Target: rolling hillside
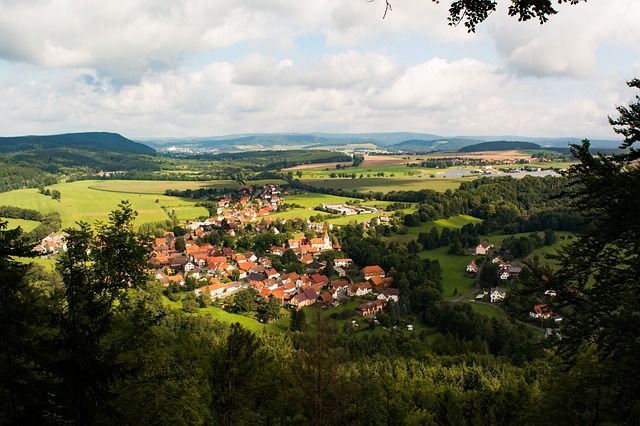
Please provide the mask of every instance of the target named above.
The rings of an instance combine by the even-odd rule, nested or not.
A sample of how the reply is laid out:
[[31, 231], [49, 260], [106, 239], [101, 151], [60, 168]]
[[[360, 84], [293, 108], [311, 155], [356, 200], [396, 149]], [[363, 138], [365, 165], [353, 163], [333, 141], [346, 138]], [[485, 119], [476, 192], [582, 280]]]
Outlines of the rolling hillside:
[[76, 133], [55, 135], [35, 136], [0, 137], [0, 153], [7, 153], [47, 149], [70, 148], [83, 149], [99, 151], [108, 151], [122, 153], [154, 155], [155, 150], [141, 143], [132, 141], [116, 133], [100, 132], [88, 132], [86, 133]]

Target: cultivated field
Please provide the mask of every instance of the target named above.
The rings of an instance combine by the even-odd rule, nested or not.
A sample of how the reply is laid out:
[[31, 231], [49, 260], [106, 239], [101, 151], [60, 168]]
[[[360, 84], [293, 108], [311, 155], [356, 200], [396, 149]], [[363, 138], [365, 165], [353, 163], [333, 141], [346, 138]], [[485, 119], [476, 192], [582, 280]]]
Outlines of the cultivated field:
[[444, 151], [428, 154], [427, 157], [432, 158], [450, 158], [454, 157], [456, 158], [479, 159], [494, 161], [517, 160], [530, 160], [531, 156], [530, 153], [516, 150], [509, 150], [505, 151], [493, 151], [471, 152], [446, 152]]
[[356, 190], [363, 192], [378, 192], [387, 193], [391, 191], [418, 191], [424, 189], [429, 189], [444, 193], [447, 189], [456, 190], [462, 182], [476, 178], [472, 177], [451, 178], [441, 177], [389, 177], [369, 178], [365, 177], [354, 179], [304, 179], [300, 182], [319, 188], [328, 188]]

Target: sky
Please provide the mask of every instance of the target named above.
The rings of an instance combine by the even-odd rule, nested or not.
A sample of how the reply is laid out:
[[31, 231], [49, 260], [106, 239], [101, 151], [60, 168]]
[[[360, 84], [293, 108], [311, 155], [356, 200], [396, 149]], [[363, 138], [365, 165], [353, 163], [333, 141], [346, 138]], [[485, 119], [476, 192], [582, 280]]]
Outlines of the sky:
[[532, 137], [617, 138], [606, 118], [616, 115], [615, 105], [628, 105], [637, 95], [625, 82], [640, 75], [640, 0], [590, 0], [586, 3], [555, 6], [559, 13], [542, 26], [537, 21], [521, 22], [507, 15], [508, 0], [498, 0], [498, 9], [470, 35], [463, 26], [447, 26], [447, 0], [389, 0], [393, 8], [383, 20], [384, 0], [117, 0], [0, 0], [0, 136], [97, 131], [115, 132], [132, 139], [213, 136], [248, 133], [312, 133], [418, 132], [452, 136], [518, 135]]

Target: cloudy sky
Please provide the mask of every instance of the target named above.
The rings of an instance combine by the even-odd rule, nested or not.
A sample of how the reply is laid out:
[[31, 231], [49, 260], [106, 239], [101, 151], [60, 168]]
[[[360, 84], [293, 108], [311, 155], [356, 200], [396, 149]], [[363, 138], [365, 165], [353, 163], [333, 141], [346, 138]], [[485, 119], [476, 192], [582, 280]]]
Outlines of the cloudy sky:
[[438, 5], [429, 0], [390, 0], [393, 8], [383, 21], [384, 0], [119, 0], [0, 0], [0, 136], [110, 130], [130, 138], [211, 136], [253, 132], [382, 132], [405, 131], [455, 135], [516, 135], [543, 137], [615, 138], [606, 117], [615, 114], [615, 105], [628, 104], [636, 94], [624, 82], [640, 74], [640, 0], [594, 0], [574, 6], [562, 5], [544, 26], [534, 22], [520, 23], [507, 16], [505, 0], [499, 0], [498, 10], [471, 35], [462, 27], [447, 27], [447, 0]]

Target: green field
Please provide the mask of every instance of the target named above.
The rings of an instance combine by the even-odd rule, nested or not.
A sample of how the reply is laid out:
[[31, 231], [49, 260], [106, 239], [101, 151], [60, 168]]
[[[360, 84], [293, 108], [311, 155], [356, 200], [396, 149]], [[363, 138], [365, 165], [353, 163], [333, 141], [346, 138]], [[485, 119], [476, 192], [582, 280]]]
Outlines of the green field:
[[425, 189], [429, 189], [440, 192], [444, 192], [449, 189], [454, 190], [458, 188], [462, 182], [476, 178], [474, 177], [452, 178], [437, 177], [433, 178], [427, 177], [392, 177], [366, 178], [358, 179], [330, 179], [326, 178], [322, 179], [305, 179], [300, 182], [320, 188], [329, 188], [355, 190], [363, 192], [378, 192], [387, 193], [391, 191], [417, 191]]
[[31, 231], [37, 227], [41, 223], [37, 221], [9, 218], [1, 218], [8, 222], [8, 229], [14, 229], [21, 226], [22, 231], [26, 233]]
[[470, 302], [473, 310], [478, 313], [488, 316], [490, 318], [498, 317], [507, 315], [500, 308], [494, 305], [489, 305], [481, 303]]
[[2, 194], [2, 204], [36, 210], [43, 213], [60, 212], [63, 228], [74, 226], [77, 221], [92, 223], [98, 220], [106, 221], [110, 212], [117, 208], [118, 204], [124, 200], [130, 201], [132, 206], [138, 213], [136, 224], [147, 222], [163, 221], [169, 218], [163, 208], [175, 211], [179, 219], [183, 220], [192, 219], [199, 216], [209, 216], [205, 208], [195, 206], [196, 200], [146, 193], [148, 194], [113, 192], [104, 189], [98, 190], [91, 187], [106, 183], [102, 181], [77, 181], [69, 183], [61, 183], [47, 187], [52, 190], [58, 190], [61, 194], [60, 200], [54, 200], [50, 197], [40, 194], [37, 189], [25, 189], [7, 192]]
[[449, 247], [442, 247], [437, 249], [421, 252], [420, 257], [439, 261], [442, 271], [442, 277], [443, 297], [448, 298], [453, 297], [455, 288], [460, 295], [473, 288], [474, 279], [467, 276], [466, 267], [470, 261], [474, 259], [473, 255], [463, 256], [455, 256], [447, 254]]
[[422, 232], [429, 232], [434, 226], [440, 231], [444, 228], [455, 228], [459, 229], [469, 223], [481, 223], [483, 220], [467, 215], [457, 215], [449, 218], [426, 222], [421, 223], [420, 226], [412, 227], [408, 227], [408, 232], [404, 235], [395, 234], [388, 238], [391, 240], [406, 243], [417, 238], [418, 234]]
[[113, 192], [141, 194], [164, 194], [166, 190], [178, 190], [183, 191], [187, 189], [212, 188], [238, 188], [237, 182], [229, 180], [211, 181], [156, 181], [134, 180], [108, 180], [95, 182], [88, 188], [92, 189]]
[[56, 263], [55, 259], [45, 258], [45, 259], [38, 257], [13, 257], [16, 261], [27, 264], [32, 263], [43, 266], [47, 270], [51, 270], [55, 269]]
[[[422, 173], [431, 174], [443, 169], [435, 169], [412, 167], [408, 167], [403, 164], [394, 164], [392, 165], [384, 165], [349, 167], [338, 169], [331, 167], [321, 166], [316, 168], [301, 170], [302, 174], [302, 179], [324, 179], [329, 178], [332, 173], [340, 174], [341, 173], [346, 173], [350, 175], [355, 173], [357, 178], [362, 174], [364, 178], [375, 178], [377, 173], [384, 173], [388, 178], [391, 173], [395, 177], [412, 176], [416, 176]], [[296, 170], [294, 174], [298, 172]]]

